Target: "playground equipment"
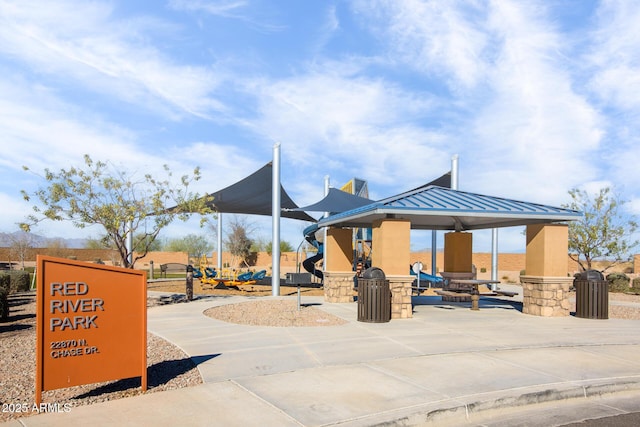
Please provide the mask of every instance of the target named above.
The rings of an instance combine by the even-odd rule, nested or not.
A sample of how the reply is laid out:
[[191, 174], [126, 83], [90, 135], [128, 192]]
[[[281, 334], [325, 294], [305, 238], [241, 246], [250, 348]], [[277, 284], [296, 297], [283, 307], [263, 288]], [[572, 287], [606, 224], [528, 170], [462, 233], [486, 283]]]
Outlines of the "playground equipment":
[[314, 255], [304, 260], [302, 264], [305, 270], [320, 279], [323, 279], [323, 273], [321, 269], [316, 268], [316, 264], [323, 259], [323, 243], [318, 241], [315, 235], [318, 230], [317, 224], [313, 224], [306, 228], [303, 232], [305, 240], [317, 249], [317, 253]]
[[198, 267], [193, 267], [191, 264], [191, 266], [193, 270], [193, 276], [191, 277], [199, 279], [203, 277], [203, 273], [202, 272]]
[[356, 239], [354, 245], [353, 268], [359, 278], [363, 271], [371, 267], [372, 262], [371, 259], [372, 253], [372, 249], [371, 240]]
[[[353, 178], [338, 190], [330, 189], [324, 200], [306, 208], [313, 211], [342, 211], [367, 205], [372, 202], [368, 199], [368, 189], [367, 182], [361, 179]], [[371, 265], [371, 229], [353, 229], [353, 270], [359, 274]], [[312, 224], [303, 231], [304, 239], [310, 244], [317, 249], [316, 253], [303, 261], [302, 265], [305, 270], [321, 280], [324, 276], [322, 270], [317, 267], [317, 263], [323, 259], [324, 255], [323, 243], [317, 239], [316, 234], [319, 230], [317, 224]]]
[[264, 279], [266, 276], [266, 270], [262, 270], [255, 272], [248, 271], [237, 275], [235, 279], [223, 283], [227, 286], [251, 285], [256, 284], [260, 280]]
[[[443, 277], [430, 274], [426, 273], [419, 268], [419, 274], [414, 271], [415, 266], [410, 266], [409, 270], [411, 275], [419, 277], [420, 282], [428, 283], [436, 287], [441, 287], [444, 283]], [[417, 263], [421, 267], [422, 267], [421, 263]]]

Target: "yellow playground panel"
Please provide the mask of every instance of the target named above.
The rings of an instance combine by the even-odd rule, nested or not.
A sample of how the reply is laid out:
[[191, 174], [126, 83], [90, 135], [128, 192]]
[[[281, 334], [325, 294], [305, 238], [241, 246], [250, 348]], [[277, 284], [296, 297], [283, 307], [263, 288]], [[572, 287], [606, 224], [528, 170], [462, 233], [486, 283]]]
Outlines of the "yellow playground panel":
[[207, 284], [214, 286], [221, 285], [228, 286], [249, 285], [255, 284], [266, 276], [266, 270], [261, 270], [256, 272], [248, 271], [244, 271], [234, 268], [225, 268], [218, 270], [209, 266], [209, 261], [206, 255], [203, 255], [199, 261], [199, 271], [203, 274], [199, 277], [200, 283]]
[[[371, 264], [372, 245], [371, 244], [371, 229], [357, 228], [353, 230], [353, 269], [357, 272], [358, 276], [366, 266]], [[354, 177], [342, 186], [340, 190], [360, 197], [369, 198], [367, 181]]]

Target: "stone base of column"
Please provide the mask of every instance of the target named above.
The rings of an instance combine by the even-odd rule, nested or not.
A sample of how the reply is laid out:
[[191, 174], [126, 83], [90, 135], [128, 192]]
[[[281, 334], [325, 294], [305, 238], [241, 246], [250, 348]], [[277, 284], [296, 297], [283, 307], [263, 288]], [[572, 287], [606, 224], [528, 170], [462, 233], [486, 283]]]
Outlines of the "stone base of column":
[[403, 275], [389, 275], [385, 277], [389, 282], [391, 293], [391, 319], [401, 319], [412, 318], [412, 304], [411, 299], [412, 291], [411, 286], [415, 277], [410, 275], [407, 276]]
[[353, 290], [354, 286], [354, 278], [355, 274], [352, 270], [348, 272], [324, 272], [323, 286], [324, 290], [324, 300], [330, 303], [350, 303], [354, 301], [354, 294]]
[[570, 315], [569, 290], [573, 282], [573, 277], [526, 276], [521, 276], [520, 278], [523, 288], [523, 313], [532, 315], [548, 317], [561, 317]]

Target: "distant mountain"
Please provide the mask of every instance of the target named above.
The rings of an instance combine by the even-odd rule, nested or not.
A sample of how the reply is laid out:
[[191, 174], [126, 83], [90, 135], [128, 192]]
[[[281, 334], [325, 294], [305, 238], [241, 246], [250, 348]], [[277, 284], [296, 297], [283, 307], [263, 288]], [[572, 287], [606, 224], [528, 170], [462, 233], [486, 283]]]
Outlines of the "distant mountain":
[[34, 233], [28, 233], [21, 231], [17, 231], [12, 233], [8, 233], [0, 232], [0, 247], [10, 247], [17, 241], [28, 239], [31, 247], [47, 247], [53, 244], [60, 245], [61, 243], [63, 247], [75, 249], [78, 248], [84, 248], [86, 245], [87, 239], [73, 238], [69, 239], [60, 237], [56, 237], [50, 238], [38, 235]]

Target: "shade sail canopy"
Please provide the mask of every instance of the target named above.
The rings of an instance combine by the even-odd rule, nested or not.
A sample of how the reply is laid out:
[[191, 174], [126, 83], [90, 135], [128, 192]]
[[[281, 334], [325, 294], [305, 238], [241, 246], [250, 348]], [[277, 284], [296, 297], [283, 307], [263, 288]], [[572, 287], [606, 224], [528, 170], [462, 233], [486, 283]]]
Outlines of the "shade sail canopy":
[[441, 187], [450, 188], [452, 183], [451, 173], [450, 171], [430, 182], [414, 189], [410, 191], [415, 191], [432, 185]]
[[579, 219], [583, 215], [579, 211], [459, 191], [432, 185], [427, 185], [359, 208], [329, 216], [319, 221], [317, 226], [362, 227], [370, 227], [374, 221], [387, 218], [405, 219], [410, 221], [412, 229], [443, 230], [469, 230], [517, 226], [541, 223], [561, 222]]
[[[250, 214], [272, 216], [272, 163], [269, 162], [259, 170], [232, 185], [213, 193], [208, 196], [214, 198], [207, 204], [211, 209], [223, 213]], [[314, 218], [302, 211], [292, 210], [298, 208], [281, 185], [280, 189], [281, 207], [288, 210], [282, 210], [281, 216], [287, 218], [315, 222]]]
[[295, 209], [296, 211], [319, 212], [329, 212], [333, 214], [350, 210], [371, 204], [373, 201], [369, 199], [351, 194], [335, 188], [330, 188], [328, 194], [321, 200], [311, 205]]

